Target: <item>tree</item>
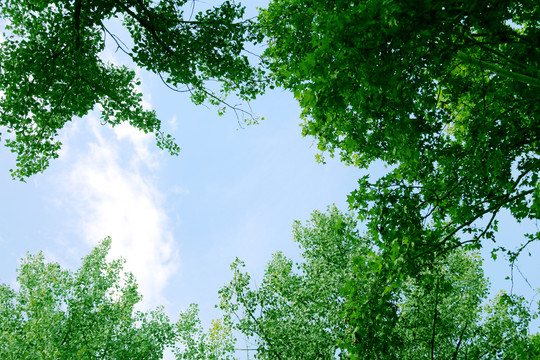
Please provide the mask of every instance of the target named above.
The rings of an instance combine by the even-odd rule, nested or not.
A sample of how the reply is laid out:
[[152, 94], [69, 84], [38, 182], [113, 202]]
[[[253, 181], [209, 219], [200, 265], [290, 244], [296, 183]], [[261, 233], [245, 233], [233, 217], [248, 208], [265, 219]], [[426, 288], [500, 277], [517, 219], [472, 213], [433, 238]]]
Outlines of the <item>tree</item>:
[[198, 317], [199, 310], [197, 304], [192, 304], [187, 310], [181, 313], [178, 321], [175, 326], [177, 332], [178, 340], [181, 346], [175, 348], [174, 352], [178, 360], [182, 359], [191, 360], [231, 360], [235, 358], [232, 355], [234, 348], [234, 340], [231, 329], [221, 319], [212, 320], [212, 326], [206, 333], [201, 326], [201, 323]]
[[197, 306], [193, 304], [185, 311], [181, 312], [177, 323], [172, 323], [161, 307], [147, 312], [135, 311], [135, 307], [142, 298], [133, 275], [123, 271], [124, 260], [105, 261], [112, 241], [109, 237], [102, 241], [83, 259], [81, 267], [75, 272], [63, 269], [56, 263], [46, 263], [42, 252], [35, 255], [28, 255], [23, 259], [17, 275], [18, 288], [14, 289], [7, 285], [0, 283], [0, 358], [5, 359], [153, 359], [162, 359], [165, 348], [172, 348], [177, 359], [196, 359], [229, 360], [233, 341], [230, 329], [220, 320], [213, 320], [211, 329], [205, 333], [200, 325]]
[[332, 358], [340, 349], [339, 341], [345, 338], [347, 329], [341, 318], [343, 303], [341, 299], [340, 290], [347, 280], [347, 267], [351, 254], [363, 249], [363, 240], [358, 237], [354, 220], [348, 216], [342, 215], [334, 208], [327, 214], [314, 212], [311, 225], [304, 227], [297, 221], [294, 226], [294, 238], [302, 247], [304, 261], [296, 268], [292, 261], [279, 252], [273, 255], [272, 260], [268, 263], [262, 283], [254, 289], [250, 288], [250, 276], [242, 271], [243, 263], [238, 259], [231, 266], [234, 276], [230, 284], [220, 290], [220, 307], [225, 313], [225, 320], [254, 343], [258, 358], [265, 359], [303, 359]]
[[347, 327], [342, 319], [343, 305], [340, 290], [347, 280], [349, 259], [354, 252], [363, 251], [365, 242], [358, 236], [354, 220], [349, 216], [340, 214], [334, 207], [328, 214], [314, 212], [310, 226], [305, 227], [295, 221], [293, 233], [295, 241], [300, 244], [304, 261], [297, 266], [280, 252], [274, 254], [267, 266], [263, 280], [255, 289], [251, 289], [250, 276], [242, 271], [243, 263], [237, 259], [231, 266], [234, 276], [230, 284], [220, 290], [220, 307], [225, 313], [225, 320], [254, 343], [258, 359], [302, 359], [333, 358], [335, 354], [339, 353], [340, 343], [347, 335]]
[[110, 246], [110, 239], [106, 238], [92, 252], [83, 259], [82, 266], [75, 272], [61, 269], [57, 263], [46, 263], [41, 252], [36, 255], [29, 255], [22, 261], [17, 278], [19, 288], [15, 290], [6, 285], [0, 285], [0, 358], [5, 359], [69, 359], [78, 358], [101, 359], [161, 359], [164, 348], [174, 343], [174, 331], [167, 317], [160, 308], [146, 313], [133, 310], [134, 306], [142, 299], [132, 274], [122, 274], [122, 260], [107, 262], [105, 258]]
[[[359, 188], [350, 195], [349, 202], [367, 222], [371, 234], [383, 251], [377, 261], [385, 266], [399, 263], [399, 272], [392, 275], [395, 280], [421, 270], [441, 254], [463, 244], [481, 245], [483, 239], [495, 240], [497, 214], [508, 209], [517, 221], [540, 218], [539, 157], [540, 125], [540, 5], [534, 0], [514, 0], [469, 2], [455, 1], [333, 1], [273, 0], [260, 16], [260, 27], [270, 42], [263, 58], [278, 84], [294, 92], [303, 110], [303, 134], [315, 136], [320, 150], [339, 157], [348, 164], [364, 168], [375, 162], [381, 162], [389, 168], [387, 175], [373, 181], [367, 176], [359, 179]], [[539, 239], [539, 233], [528, 234], [517, 251], [507, 251], [512, 261], [529, 242]]]
[[420, 277], [408, 279], [401, 292], [399, 306], [400, 317], [396, 331], [402, 340], [402, 347], [399, 351], [399, 358], [410, 359], [429, 358], [462, 359], [533, 359], [537, 357], [540, 349], [534, 345], [528, 333], [529, 324], [533, 316], [526, 301], [522, 296], [510, 295], [502, 291], [486, 303], [489, 288], [489, 284], [483, 273], [481, 266], [481, 259], [477, 252], [468, 252], [461, 249], [452, 253], [445, 259], [439, 262], [431, 269], [423, 272]]
[[[308, 225], [294, 224], [294, 237], [302, 250], [302, 261], [296, 266], [280, 252], [276, 253], [268, 264], [261, 284], [252, 287], [249, 275], [242, 271], [243, 262], [236, 260], [232, 266], [234, 276], [231, 282], [221, 290], [221, 309], [225, 311], [225, 322], [251, 340], [257, 359], [330, 359], [339, 358], [362, 359], [494, 359], [534, 359], [540, 350], [534, 337], [527, 335], [531, 314], [523, 298], [502, 293], [485, 305], [489, 287], [481, 268], [481, 260], [477, 253], [458, 249], [437, 260], [430, 269], [425, 269], [414, 277], [407, 277], [398, 289], [390, 287], [375, 272], [363, 277], [356, 274], [369, 270], [368, 260], [378, 252], [370, 238], [360, 236], [353, 216], [340, 213], [334, 206], [326, 213], [314, 212]], [[353, 305], [357, 311], [351, 311]]]
[[[194, 15], [189, 6], [186, 14], [183, 9], [189, 0], [158, 1], [144, 0], [112, 1], [106, 0], [84, 1], [80, 0], [1, 0], [0, 15], [5, 22], [4, 40], [0, 45], [0, 126], [5, 127], [10, 135], [4, 142], [17, 156], [17, 168], [12, 171], [12, 176], [21, 180], [46, 168], [51, 158], [56, 158], [61, 145], [57, 138], [58, 131], [74, 118], [83, 116], [94, 108], [101, 107], [101, 121], [112, 126], [125, 122], [147, 133], [154, 133], [159, 147], [177, 155], [180, 149], [172, 137], [164, 134], [155, 112], [143, 109], [142, 96], [136, 89], [137, 82], [133, 69], [104, 62], [100, 55], [105, 47], [105, 41], [108, 36], [130, 57], [136, 65], [159, 75], [166, 85], [177, 91], [190, 93], [193, 101], [198, 105], [206, 101], [220, 107], [220, 114], [229, 105], [225, 100], [227, 94], [234, 93], [243, 101], [249, 100], [265, 85], [261, 83], [262, 71], [251, 66], [243, 50], [246, 44], [259, 38], [252, 30], [252, 20], [242, 20], [244, 8], [228, 0], [216, 7]], [[111, 33], [107, 27], [111, 19], [120, 19], [132, 38], [133, 46], [129, 49], [116, 34]], [[221, 84], [219, 88], [206, 86], [208, 80], [216, 80]]]

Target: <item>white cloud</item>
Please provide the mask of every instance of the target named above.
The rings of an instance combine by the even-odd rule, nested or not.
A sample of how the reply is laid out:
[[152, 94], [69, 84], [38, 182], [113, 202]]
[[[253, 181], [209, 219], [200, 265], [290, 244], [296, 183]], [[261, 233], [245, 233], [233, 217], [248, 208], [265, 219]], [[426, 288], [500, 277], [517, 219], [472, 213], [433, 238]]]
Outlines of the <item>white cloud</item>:
[[114, 127], [114, 133], [119, 141], [126, 140], [133, 146], [135, 153], [130, 160], [132, 160], [131, 164], [133, 168], [137, 168], [143, 165], [154, 169], [158, 167], [158, 160], [156, 154], [150, 151], [151, 148], [156, 148], [154, 135], [145, 133], [133, 127], [126, 123], [123, 123]]
[[[163, 292], [169, 280], [178, 271], [178, 251], [175, 246], [168, 222], [168, 218], [163, 209], [163, 196], [150, 178], [149, 169], [155, 169], [158, 165], [157, 157], [150, 152], [152, 136], [141, 133], [127, 125], [117, 126], [112, 133], [110, 128], [99, 126], [97, 119], [90, 119], [91, 127], [96, 140], [90, 144], [88, 152], [78, 159], [70, 172], [69, 185], [70, 194], [72, 205], [76, 206], [81, 218], [79, 225], [87, 242], [93, 244], [106, 236], [112, 236], [111, 258], [123, 257], [126, 261], [126, 270], [133, 272], [138, 282], [144, 298], [145, 307], [164, 303]], [[135, 151], [129, 148], [128, 156], [123, 156], [121, 151], [128, 143]]]
[[174, 131], [178, 129], [178, 120], [176, 115], [173, 115], [168, 124], [172, 131]]
[[[81, 230], [87, 243], [93, 245], [106, 236], [112, 237], [111, 259], [121, 257], [126, 259], [126, 270], [134, 273], [144, 298], [144, 306], [153, 306], [165, 303], [163, 292], [172, 276], [177, 274], [179, 267], [179, 255], [170, 228], [169, 219], [163, 208], [164, 197], [151, 178], [159, 168], [159, 157], [154, 135], [144, 133], [126, 124], [117, 125], [112, 129], [108, 126], [100, 126], [98, 117], [94, 114], [77, 121], [78, 125], [66, 130], [62, 137], [63, 147], [61, 157], [67, 161], [75, 163], [70, 168], [67, 184], [63, 184], [67, 193], [63, 197], [63, 201], [75, 209], [78, 216], [76, 227]], [[105, 62], [118, 66], [125, 63], [130, 63], [130, 59], [121, 51], [116, 49], [116, 43], [108, 36], [106, 49], [99, 55]], [[107, 23], [110, 31], [125, 40], [129, 38], [128, 34], [122, 30], [121, 23], [114, 20]], [[152, 109], [151, 95], [147, 89], [139, 85], [135, 90], [143, 94], [142, 103], [144, 110]], [[87, 148], [80, 145], [82, 137], [85, 145], [88, 141], [86, 136], [89, 132], [93, 135]], [[136, 77], [141, 78], [143, 74], [140, 70], [136, 70]], [[102, 110], [98, 103], [97, 110]]]

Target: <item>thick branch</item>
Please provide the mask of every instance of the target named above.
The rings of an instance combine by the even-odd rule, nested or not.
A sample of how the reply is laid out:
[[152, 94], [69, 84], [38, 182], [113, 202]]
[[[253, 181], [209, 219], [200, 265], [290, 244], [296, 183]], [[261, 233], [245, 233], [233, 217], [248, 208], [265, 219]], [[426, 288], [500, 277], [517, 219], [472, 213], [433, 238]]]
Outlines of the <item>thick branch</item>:
[[477, 59], [460, 51], [457, 55], [457, 58], [468, 64], [490, 70], [494, 72], [498, 75], [506, 78], [524, 83], [536, 87], [540, 87], [540, 79], [536, 78], [523, 74], [505, 69], [495, 64], [490, 62]]

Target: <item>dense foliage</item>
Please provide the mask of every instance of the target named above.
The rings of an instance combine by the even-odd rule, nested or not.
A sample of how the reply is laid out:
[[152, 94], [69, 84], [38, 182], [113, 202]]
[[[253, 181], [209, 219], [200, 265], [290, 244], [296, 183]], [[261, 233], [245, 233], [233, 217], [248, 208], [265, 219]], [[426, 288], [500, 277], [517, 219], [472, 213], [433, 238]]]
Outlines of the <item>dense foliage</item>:
[[83, 260], [82, 266], [75, 273], [61, 269], [57, 263], [46, 263], [42, 254], [29, 255], [23, 260], [18, 272], [19, 289], [13, 289], [6, 285], [0, 285], [0, 358], [5, 359], [69, 359], [78, 358], [101, 359], [160, 359], [165, 346], [170, 344], [173, 339], [173, 333], [169, 320], [160, 309], [145, 313], [134, 311], [134, 307], [141, 299], [134, 278], [129, 273], [122, 277], [122, 261], [107, 262], [105, 258], [111, 242], [107, 238], [87, 256]]
[[[242, 271], [243, 262], [237, 260], [232, 266], [234, 276], [231, 282], [221, 290], [221, 307], [226, 313], [225, 320], [251, 342], [251, 349], [259, 359], [331, 359], [337, 358], [366, 359], [534, 359], [540, 356], [539, 335], [528, 336], [528, 324], [533, 316], [523, 298], [502, 292], [487, 303], [488, 283], [481, 268], [481, 261], [477, 253], [460, 249], [437, 261], [432, 267], [406, 279], [399, 288], [381, 292], [387, 285], [375, 274], [365, 277], [356, 276], [359, 271], [369, 271], [366, 265], [368, 258], [378, 252], [370, 239], [359, 236], [355, 219], [332, 208], [326, 213], [315, 212], [307, 225], [295, 224], [294, 237], [302, 250], [302, 261], [296, 266], [281, 253], [276, 253], [268, 264], [262, 282], [253, 286], [249, 275]], [[357, 311], [350, 311], [349, 302], [358, 307]]]
[[[388, 175], [378, 179], [361, 178], [358, 189], [351, 194], [350, 203], [368, 223], [372, 235], [383, 250], [381, 262], [385, 264], [400, 263], [399, 271], [410, 275], [437, 254], [465, 243], [480, 244], [482, 239], [495, 239], [498, 213], [506, 209], [519, 221], [538, 218], [540, 213], [539, 157], [540, 131], [540, 5], [536, 0], [458, 1], [400, 1], [366, 0], [336, 1], [274, 0], [261, 12], [260, 26], [269, 40], [269, 47], [265, 52], [265, 61], [278, 84], [294, 92], [303, 108], [304, 134], [316, 137], [321, 151], [339, 155], [346, 163], [361, 167], [382, 161], [389, 169]], [[538, 240], [538, 234], [528, 234], [524, 242]]]
[[230, 359], [221, 355], [232, 352], [233, 342], [230, 330], [218, 320], [213, 321], [213, 327], [205, 334], [197, 317], [198, 311], [195, 305], [180, 313], [179, 320], [172, 324], [162, 308], [146, 312], [136, 311], [135, 307], [142, 299], [133, 275], [123, 271], [123, 260], [106, 261], [111, 241], [108, 237], [83, 259], [81, 267], [75, 272], [63, 269], [55, 262], [45, 262], [43, 254], [28, 255], [22, 262], [17, 275], [18, 288], [12, 288], [5, 284], [0, 284], [0, 359], [108, 359], [113, 360], [138, 359], [162, 359], [166, 347], [172, 347], [177, 359]]
[[[26, 257], [19, 270], [19, 290], [0, 285], [0, 357], [58, 359], [81, 357], [111, 359], [161, 358], [164, 349], [172, 346], [178, 359], [231, 359], [234, 349], [233, 330], [243, 334], [259, 359], [420, 359], [535, 359], [540, 357], [540, 336], [527, 334], [532, 314], [524, 298], [502, 292], [487, 303], [488, 286], [477, 253], [470, 248], [479, 248], [485, 239], [496, 240], [497, 215], [508, 210], [518, 222], [540, 218], [539, 148], [540, 140], [540, 6], [537, 0], [446, 1], [350, 0], [272, 0], [256, 22], [242, 19], [244, 8], [231, 1], [191, 16], [187, 0], [90, 0], [0, 0], [0, 12], [6, 32], [0, 47], [0, 126], [7, 131], [6, 145], [17, 154], [17, 168], [11, 174], [21, 180], [44, 169], [59, 151], [58, 133], [70, 120], [100, 108], [102, 123], [113, 126], [125, 122], [156, 136], [158, 146], [176, 155], [180, 150], [170, 135], [163, 134], [156, 112], [144, 109], [134, 71], [102, 60], [107, 36], [140, 67], [155, 73], [173, 90], [189, 92], [195, 104], [206, 102], [222, 107], [231, 92], [246, 102], [275, 84], [294, 92], [303, 110], [303, 134], [316, 137], [320, 150], [362, 169], [381, 161], [389, 171], [377, 180], [365, 175], [348, 201], [367, 224], [368, 234], [360, 237], [355, 218], [332, 209], [327, 213], [315, 212], [309, 225], [295, 224], [294, 236], [303, 251], [299, 265], [278, 252], [269, 263], [262, 283], [253, 287], [239, 260], [232, 265], [234, 279], [220, 291], [224, 321], [215, 321], [208, 334], [202, 330], [196, 305], [187, 309], [173, 325], [161, 309], [145, 313], [133, 310], [141, 298], [132, 275], [122, 275], [122, 261], [105, 262], [110, 240], [100, 243], [75, 274], [45, 261], [41, 254]], [[263, 40], [269, 40], [260, 67], [250, 64], [245, 53], [246, 44]], [[134, 43], [129, 49], [108, 27], [111, 21], [121, 21]], [[540, 233], [530, 233], [516, 249], [504, 249], [512, 262], [528, 243], [539, 239]], [[208, 87], [208, 80], [217, 80], [219, 87]]]
[[[143, 109], [142, 94], [137, 91], [138, 82], [132, 69], [105, 62], [101, 56], [108, 37], [133, 60], [136, 65], [159, 75], [167, 85], [178, 91], [189, 92], [194, 102], [198, 104], [208, 101], [221, 107], [225, 105], [225, 97], [232, 92], [244, 100], [249, 100], [261, 89], [260, 72], [250, 65], [243, 51], [246, 44], [257, 39], [251, 30], [252, 22], [242, 20], [244, 8], [231, 1], [225, 1], [219, 6], [193, 14], [187, 0], [162, 1], [140, 0], [118, 1], [101, 0], [93, 1], [71, 0], [1, 0], [0, 13], [5, 25], [4, 40], [0, 45], [0, 124], [12, 135], [6, 139], [6, 145], [17, 154], [17, 168], [11, 174], [20, 180], [45, 169], [51, 158], [55, 158], [61, 145], [57, 139], [58, 131], [74, 118], [83, 116], [95, 108], [101, 108], [101, 122], [113, 126], [122, 122], [127, 122], [144, 132], [154, 133], [159, 147], [177, 155], [179, 148], [173, 138], [161, 132], [161, 123], [154, 111]], [[134, 45], [129, 49], [120, 38], [107, 29], [111, 22], [121, 20], [131, 37]], [[207, 80], [218, 80], [220, 88], [207, 86]]]

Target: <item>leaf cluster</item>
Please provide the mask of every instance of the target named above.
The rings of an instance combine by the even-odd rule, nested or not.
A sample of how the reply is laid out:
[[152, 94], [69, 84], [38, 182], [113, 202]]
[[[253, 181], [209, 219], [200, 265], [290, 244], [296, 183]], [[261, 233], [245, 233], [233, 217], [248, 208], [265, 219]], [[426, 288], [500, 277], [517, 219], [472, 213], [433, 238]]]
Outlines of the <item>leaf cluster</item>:
[[[251, 65], [243, 52], [247, 43], [261, 41], [261, 36], [254, 33], [252, 21], [242, 19], [245, 8], [230, 1], [191, 16], [183, 11], [188, 0], [163, 1], [139, 0], [122, 1], [42, 0], [3, 0], [0, 4], [0, 16], [5, 22], [4, 40], [0, 45], [0, 124], [8, 134], [5, 143], [17, 156], [17, 168], [12, 171], [12, 176], [22, 180], [33, 174], [43, 171], [49, 164], [49, 160], [57, 157], [61, 144], [58, 140], [58, 133], [72, 118], [85, 116], [91, 109], [101, 108], [101, 122], [113, 126], [125, 121], [145, 133], [155, 133], [157, 145], [174, 155], [178, 154], [180, 149], [171, 136], [164, 134], [155, 111], [142, 108], [142, 95], [136, 88], [139, 84], [134, 71], [126, 67], [105, 62], [101, 55], [105, 48], [107, 35], [111, 37], [136, 65], [159, 75], [166, 85], [178, 91], [190, 92], [192, 99], [197, 105], [207, 101], [220, 107], [238, 109], [224, 101], [229, 93], [235, 93], [243, 102], [251, 99], [264, 88], [263, 71]], [[107, 28], [108, 21], [121, 19], [131, 36], [134, 44], [130, 50], [122, 40]], [[216, 91], [207, 84], [211, 79], [221, 84]]]
[[160, 308], [146, 313], [134, 310], [134, 306], [142, 299], [132, 274], [124, 274], [122, 270], [123, 262], [119, 260], [108, 262], [104, 259], [110, 247], [110, 239], [106, 238], [83, 261], [82, 266], [75, 272], [61, 269], [57, 263], [46, 263], [42, 253], [27, 256], [19, 267], [17, 279], [20, 288], [15, 290], [6, 285], [0, 285], [0, 357], [4, 359], [67, 359], [78, 358], [101, 359], [160, 359], [165, 347], [172, 343], [174, 334], [168, 318]]
[[[303, 134], [316, 137], [321, 152], [339, 156], [348, 164], [365, 168], [378, 161], [389, 167], [387, 175], [373, 181], [367, 176], [360, 179], [358, 189], [349, 196], [350, 204], [368, 224], [371, 235], [382, 250], [381, 267], [400, 262], [410, 275], [441, 254], [463, 244], [479, 247], [483, 239], [495, 239], [498, 213], [506, 209], [519, 221], [538, 218], [539, 126], [540, 74], [540, 9], [537, 1], [487, 1], [466, 3], [461, 1], [332, 1], [274, 0], [260, 14], [260, 28], [270, 41], [263, 58], [278, 84], [294, 92], [303, 110]], [[527, 241], [538, 240], [538, 234], [527, 234]]]
[[41, 252], [35, 255], [28, 254], [22, 261], [17, 276], [18, 288], [14, 289], [5, 284], [0, 284], [0, 358], [5, 359], [141, 359], [162, 359], [166, 349], [170, 348], [177, 359], [229, 360], [234, 347], [234, 339], [230, 328], [220, 319], [212, 320], [212, 327], [205, 333], [198, 318], [198, 306], [193, 304], [180, 314], [177, 322], [172, 323], [162, 307], [144, 312], [135, 309], [142, 298], [133, 275], [123, 270], [124, 260], [106, 261], [111, 244], [111, 238], [105, 238], [83, 259], [81, 267], [75, 272], [63, 269], [56, 262], [46, 262]]
[[329, 214], [315, 212], [311, 221], [312, 226], [303, 226], [299, 223], [295, 223], [293, 233], [303, 252], [304, 261], [296, 265], [280, 252], [274, 254], [267, 266], [262, 283], [252, 289], [250, 275], [242, 271], [243, 263], [237, 259], [231, 266], [233, 273], [233, 280], [220, 290], [220, 307], [225, 313], [224, 319], [234, 328], [246, 336], [249, 350], [256, 352], [257, 359], [310, 359], [319, 358], [330, 359], [340, 355], [340, 340], [346, 336], [346, 327], [341, 318], [344, 302], [340, 294], [340, 289], [347, 279], [347, 264], [354, 249], [363, 244], [358, 239], [353, 219], [349, 216], [341, 216], [334, 207]]
[[294, 223], [294, 237], [302, 250], [302, 261], [295, 265], [281, 253], [276, 253], [268, 264], [261, 284], [253, 284], [250, 275], [242, 271], [243, 263], [238, 260], [232, 264], [233, 280], [220, 291], [221, 299], [220, 307], [225, 313], [225, 322], [245, 336], [258, 359], [336, 359], [418, 359], [422, 358], [471, 359], [516, 358], [533, 359], [539, 351], [534, 338], [528, 335], [528, 324], [533, 316], [523, 298], [502, 293], [486, 304], [489, 285], [483, 274], [478, 253], [458, 249], [439, 259], [413, 276], [406, 276], [398, 285], [392, 284], [373, 269], [373, 259], [379, 251], [369, 237], [360, 237], [355, 218], [332, 207], [326, 213], [314, 212], [308, 224]]

